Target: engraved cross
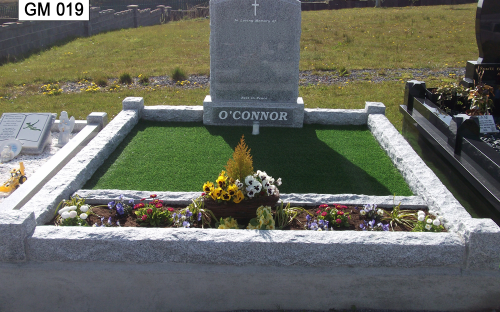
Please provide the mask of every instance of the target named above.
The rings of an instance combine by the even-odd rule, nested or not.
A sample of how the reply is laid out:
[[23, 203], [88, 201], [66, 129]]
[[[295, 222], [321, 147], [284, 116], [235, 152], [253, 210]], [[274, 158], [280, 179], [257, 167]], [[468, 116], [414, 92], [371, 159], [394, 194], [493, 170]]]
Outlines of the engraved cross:
[[260, 4], [257, 4], [256, 0], [255, 1], [255, 3], [251, 5], [254, 6], [254, 14], [256, 17], [256, 10], [259, 5]]

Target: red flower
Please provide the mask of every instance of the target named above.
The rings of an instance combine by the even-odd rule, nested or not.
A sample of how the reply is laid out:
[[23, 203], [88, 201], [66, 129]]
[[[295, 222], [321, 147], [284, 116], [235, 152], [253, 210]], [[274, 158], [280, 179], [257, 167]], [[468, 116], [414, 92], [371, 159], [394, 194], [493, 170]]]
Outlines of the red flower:
[[336, 223], [341, 224], [342, 220], [341, 222], [341, 219], [336, 219]]
[[145, 199], [146, 198], [142, 198], [141, 200], [140, 198], [140, 201], [144, 201]]
[[319, 210], [315, 213], [317, 214], [321, 214], [321, 210]]
[[144, 206], [144, 203], [141, 203], [134, 205], [134, 209], [143, 208], [144, 208], [145, 204]]
[[160, 203], [158, 203], [154, 206], [157, 208], [161, 208], [164, 206]]
[[344, 205], [340, 206], [340, 209], [347, 209], [348, 207]]
[[170, 207], [166, 209], [170, 212], [173, 212], [174, 210], [174, 208]]
[[151, 209], [147, 209], [147, 214], [152, 214], [153, 210]]
[[337, 214], [340, 215], [344, 215], [344, 212], [342, 211], [338, 211]]
[[323, 217], [327, 215], [327, 212], [322, 212], [322, 214], [321, 214]]
[[328, 205], [326, 204], [321, 204], [319, 207], [320, 209], [328, 207]]
[[147, 219], [147, 215], [142, 215], [141, 219], [143, 220], [141, 221], [145, 221]]
[[332, 209], [329, 207], [325, 209], [328, 211]]
[[158, 196], [156, 194], [152, 194], [151, 196], [150, 194], [150, 198], [155, 198]]
[[201, 195], [201, 196], [205, 196], [207, 194], [203, 192]]

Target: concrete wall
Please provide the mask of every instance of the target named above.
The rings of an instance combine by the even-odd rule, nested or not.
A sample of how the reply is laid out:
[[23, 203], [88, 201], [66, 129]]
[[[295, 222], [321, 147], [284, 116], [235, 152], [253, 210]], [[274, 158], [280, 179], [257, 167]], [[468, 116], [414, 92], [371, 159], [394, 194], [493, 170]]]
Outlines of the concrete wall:
[[137, 5], [130, 5], [128, 10], [120, 12], [116, 12], [113, 10], [106, 10], [102, 11], [97, 7], [90, 8], [89, 21], [67, 22], [69, 21], [37, 21], [11, 22], [0, 25], [0, 62], [8, 60], [14, 60], [22, 55], [38, 49], [46, 48], [62, 40], [74, 37], [90, 36], [99, 33], [113, 30], [156, 25], [173, 20], [177, 20], [187, 17], [199, 17], [208, 15], [208, 9], [201, 8], [191, 11], [171, 11], [170, 8], [160, 5], [154, 10], [149, 9], [139, 10]]
[[[365, 0], [326, 0], [328, 1], [308, 2], [302, 2], [302, 11], [319, 10], [327, 10], [338, 9], [351, 8], [374, 7], [375, 3], [375, 0], [363, 1]], [[451, 5], [473, 3], [477, 3], [477, 0], [418, 0], [413, 3], [409, 0], [382, 0], [381, 5], [383, 7], [394, 7], [417, 6], [446, 5]]]

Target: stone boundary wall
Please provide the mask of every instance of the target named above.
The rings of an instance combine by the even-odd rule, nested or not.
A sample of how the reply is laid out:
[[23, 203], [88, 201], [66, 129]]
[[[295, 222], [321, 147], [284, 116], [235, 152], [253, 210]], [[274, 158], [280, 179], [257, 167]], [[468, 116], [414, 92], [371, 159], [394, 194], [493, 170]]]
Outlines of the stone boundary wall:
[[204, 17], [208, 16], [208, 8], [198, 8], [188, 11], [171, 11], [170, 7], [160, 5], [154, 10], [149, 9], [139, 10], [138, 5], [129, 5], [127, 11], [117, 12], [113, 10], [105, 10], [101, 11], [99, 7], [94, 7], [90, 8], [89, 21], [77, 21], [73, 22], [63, 21], [22, 21], [10, 22], [0, 25], [0, 64], [5, 61], [13, 60], [27, 53], [49, 47], [62, 40], [75, 37], [91, 36], [103, 32], [120, 29], [133, 28], [156, 25], [170, 21], [186, 18]]
[[[328, 1], [314, 2], [302, 2], [301, 7], [302, 11], [319, 10], [328, 10], [337, 9], [352, 8], [375, 7], [375, 0], [363, 0], [359, 1], [355, 0], [326, 0]], [[417, 0], [414, 4], [409, 0], [382, 0], [381, 5], [383, 7], [395, 7], [418, 6], [447, 5], [454, 5], [472, 3], [477, 3], [477, 0]]]

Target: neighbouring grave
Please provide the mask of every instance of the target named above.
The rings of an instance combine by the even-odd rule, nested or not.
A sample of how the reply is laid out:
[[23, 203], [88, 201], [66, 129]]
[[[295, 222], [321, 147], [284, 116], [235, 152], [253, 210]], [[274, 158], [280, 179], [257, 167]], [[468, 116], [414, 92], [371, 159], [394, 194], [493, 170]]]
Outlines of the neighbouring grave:
[[304, 102], [298, 95], [301, 23], [301, 3], [296, 0], [212, 0], [210, 4], [211, 19], [210, 52], [210, 95], [205, 98], [203, 106], [203, 120], [205, 125], [251, 125], [257, 122], [264, 126], [302, 127], [304, 115]]
[[[467, 87], [473, 87], [475, 83], [479, 83], [480, 80], [485, 83], [493, 87], [498, 91], [498, 87], [500, 84], [500, 2], [496, 0], [479, 0], [476, 14], [476, 24], [475, 29], [478, 48], [479, 56], [477, 61], [468, 61], [466, 65], [466, 72], [463, 84]], [[495, 111], [498, 112], [498, 107]]]
[[51, 127], [55, 120], [55, 116], [50, 113], [3, 113], [0, 119], [0, 144], [9, 140], [15, 139], [21, 142], [22, 146], [21, 154], [41, 154], [48, 143], [49, 145], [50, 139]]

